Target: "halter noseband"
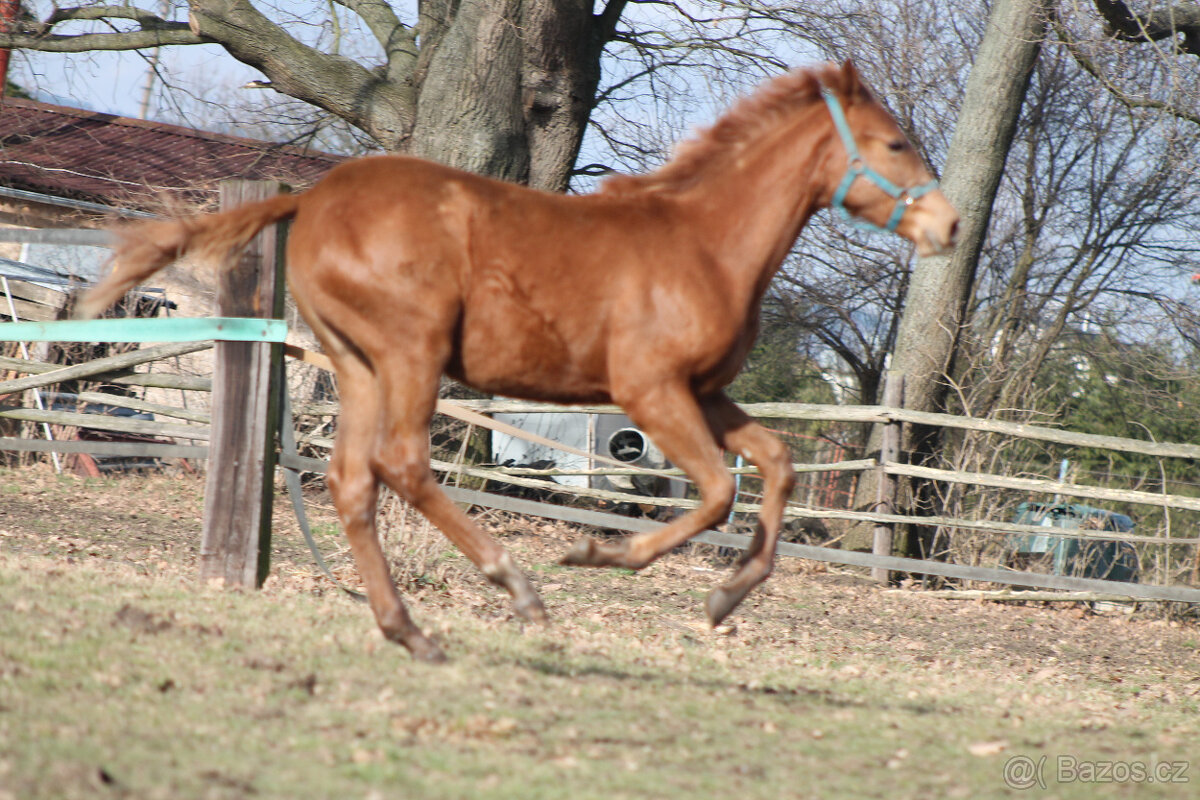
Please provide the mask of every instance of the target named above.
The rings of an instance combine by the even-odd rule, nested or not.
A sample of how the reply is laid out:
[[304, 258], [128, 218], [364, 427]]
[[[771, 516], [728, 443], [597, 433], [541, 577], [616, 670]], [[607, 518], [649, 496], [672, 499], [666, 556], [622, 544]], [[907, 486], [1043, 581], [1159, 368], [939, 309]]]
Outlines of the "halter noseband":
[[[833, 91], [822, 85], [821, 92], [847, 153], [848, 164], [846, 173], [834, 194], [831, 203], [838, 213], [854, 226], [868, 230], [880, 230], [894, 232], [908, 207], [917, 199], [938, 187], [936, 179], [912, 188], [904, 189], [897, 186], [867, 164], [861, 156], [842, 107]], [[896, 198], [896, 203], [886, 225], [882, 227], [864, 220], [856, 220], [844, 204], [844, 200], [855, 180], [861, 175], [891, 197]]]

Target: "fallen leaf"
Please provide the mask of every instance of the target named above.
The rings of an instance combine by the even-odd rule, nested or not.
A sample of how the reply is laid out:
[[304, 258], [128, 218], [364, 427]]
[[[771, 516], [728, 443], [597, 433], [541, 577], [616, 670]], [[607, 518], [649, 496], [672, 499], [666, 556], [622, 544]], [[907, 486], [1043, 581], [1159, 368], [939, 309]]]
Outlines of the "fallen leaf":
[[980, 757], [984, 757], [996, 755], [1004, 751], [1008, 746], [1008, 741], [1002, 739], [993, 741], [977, 742], [969, 745], [967, 749], [970, 754]]

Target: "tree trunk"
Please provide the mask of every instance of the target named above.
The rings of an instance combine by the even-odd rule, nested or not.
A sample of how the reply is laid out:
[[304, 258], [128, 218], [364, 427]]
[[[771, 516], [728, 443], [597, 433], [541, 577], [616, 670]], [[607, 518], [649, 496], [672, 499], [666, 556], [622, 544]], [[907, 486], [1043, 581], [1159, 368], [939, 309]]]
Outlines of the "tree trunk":
[[415, 122], [403, 151], [468, 170], [553, 191], [566, 190], [600, 78], [600, 57], [605, 40], [591, 11], [592, 3], [581, 0], [504, 0], [477, 2], [425, 3], [421, 23], [424, 43], [415, 80], [418, 90]]
[[[294, 37], [250, 0], [189, 0], [186, 24], [123, 3], [57, 8], [44, 23], [25, 13], [11, 25], [0, 24], [0, 47], [68, 53], [214, 43], [268, 78], [258, 84], [312, 105], [366, 132], [383, 150], [409, 153], [479, 173], [552, 191], [566, 190], [600, 81], [600, 60], [628, 0], [608, 0], [593, 14], [594, 0], [421, 0], [416, 26], [403, 23], [387, 0], [341, 0], [330, 4], [331, 13], [355, 13], [383, 50], [382, 63], [367, 65], [333, 52], [323, 52]], [[82, 21], [105, 21], [113, 30], [105, 33], [59, 33], [59, 27]]]
[[[1003, 169], [1017, 125], [1025, 93], [1044, 37], [1051, 0], [999, 0], [993, 5], [980, 49], [969, 77], [941, 183], [942, 191], [960, 212], [959, 244], [952, 254], [918, 259], [911, 277], [890, 369], [905, 376], [905, 408], [935, 412], [944, 408], [960, 327], [966, 323], [966, 307]], [[903, 447], [916, 461], [924, 461], [937, 452], [941, 431], [912, 427]], [[874, 501], [877, 489], [865, 473], [856, 492], [855, 507], [869, 507]], [[865, 525], [850, 531], [844, 542], [849, 549], [869, 549], [871, 529]], [[882, 430], [872, 431], [870, 451], [878, 450]], [[916, 548], [910, 536], [902, 548], [912, 554]]]

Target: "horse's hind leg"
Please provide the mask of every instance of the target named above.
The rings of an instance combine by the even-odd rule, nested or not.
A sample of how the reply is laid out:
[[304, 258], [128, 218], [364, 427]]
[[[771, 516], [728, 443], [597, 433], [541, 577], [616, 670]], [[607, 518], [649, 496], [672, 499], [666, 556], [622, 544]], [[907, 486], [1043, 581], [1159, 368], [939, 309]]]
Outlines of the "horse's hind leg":
[[435, 406], [441, 365], [418, 364], [394, 354], [387, 363], [376, 363], [383, 390], [384, 414], [378, 442], [372, 455], [374, 472], [394, 491], [410, 503], [457, 546], [489, 580], [509, 591], [516, 612], [529, 621], [544, 622], [547, 617], [541, 599], [508, 553], [477, 526], [442, 491], [431, 471], [428, 430]]
[[380, 629], [387, 638], [403, 645], [418, 659], [433, 662], [445, 661], [445, 657], [440, 649], [421, 632], [411, 619], [393, 583], [386, 558], [382, 551], [376, 529], [376, 506], [378, 495], [378, 480], [369, 462], [369, 454], [373, 448], [380, 410], [379, 389], [370, 370], [353, 355], [344, 352], [336, 362], [342, 408], [334, 451], [327, 477], [327, 481], [367, 593], [370, 605]]
[[660, 384], [645, 392], [632, 393], [628, 400], [614, 394], [630, 417], [654, 442], [671, 461], [694, 480], [701, 494], [701, 505], [658, 530], [630, 536], [615, 542], [601, 542], [588, 538], [578, 540], [561, 562], [566, 565], [585, 566], [619, 566], [640, 569], [701, 531], [719, 522], [727, 515], [733, 501], [735, 487], [707, 421], [689, 387], [681, 382]]
[[764, 498], [755, 535], [750, 548], [741, 558], [740, 567], [730, 581], [714, 590], [706, 600], [706, 611], [712, 625], [718, 625], [742, 600], [746, 594], [771, 574], [785, 505], [795, 483], [790, 453], [782, 442], [747, 415], [722, 393], [705, 399], [704, 408], [712, 432], [726, 450], [740, 454], [760, 469], [764, 484]]

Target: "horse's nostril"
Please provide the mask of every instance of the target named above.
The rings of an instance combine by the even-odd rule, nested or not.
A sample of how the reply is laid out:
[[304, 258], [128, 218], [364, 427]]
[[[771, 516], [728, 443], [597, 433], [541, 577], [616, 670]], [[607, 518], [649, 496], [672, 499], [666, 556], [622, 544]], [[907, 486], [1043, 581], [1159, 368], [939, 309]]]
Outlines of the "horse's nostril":
[[959, 225], [959, 220], [955, 219], [951, 224], [949, 231], [948, 244], [953, 244], [957, 241]]

